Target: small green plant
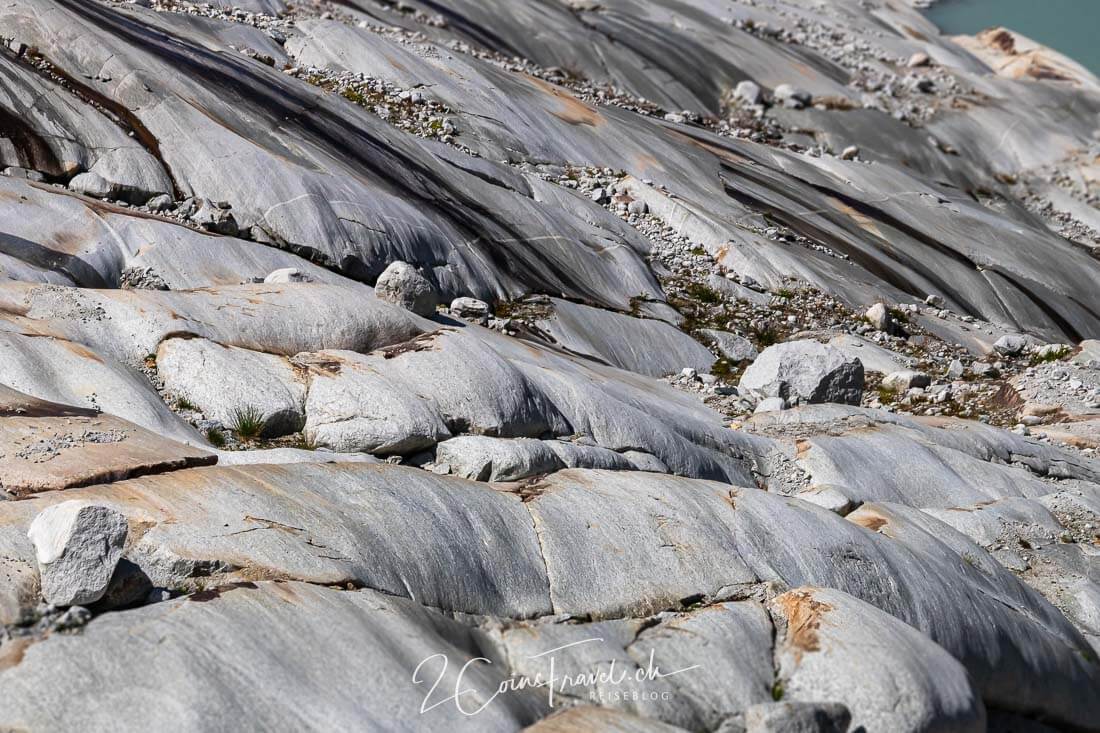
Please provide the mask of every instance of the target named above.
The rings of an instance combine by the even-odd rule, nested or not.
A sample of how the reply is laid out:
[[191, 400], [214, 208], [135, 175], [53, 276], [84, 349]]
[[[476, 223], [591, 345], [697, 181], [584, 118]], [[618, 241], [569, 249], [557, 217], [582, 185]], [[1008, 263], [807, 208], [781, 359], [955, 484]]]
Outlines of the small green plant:
[[1052, 349], [1045, 354], [1033, 354], [1030, 360], [1030, 364], [1033, 366], [1045, 363], [1050, 363], [1058, 361], [1067, 354], [1069, 353], [1069, 349], [1062, 349], [1058, 350]]
[[715, 304], [721, 302], [721, 297], [715, 290], [704, 284], [693, 282], [687, 285], [686, 290], [688, 294], [695, 302], [709, 304]]
[[909, 323], [909, 317], [907, 313], [897, 308], [891, 307], [887, 309], [887, 314], [900, 323]]
[[779, 335], [773, 327], [767, 325], [759, 327], [750, 327], [750, 335], [757, 345], [763, 347], [767, 347], [776, 344], [779, 340]]
[[732, 364], [727, 359], [719, 359], [711, 366], [710, 373], [720, 379], [727, 379], [733, 375], [736, 371]]
[[697, 256], [703, 256], [707, 254], [705, 249], [701, 246], [696, 246], [691, 249], [691, 254]]
[[185, 397], [179, 397], [176, 402], [177, 408], [181, 410], [194, 411], [200, 411], [197, 407]]
[[206, 438], [212, 445], [218, 448], [223, 448], [226, 444], [226, 440], [224, 435], [218, 428], [211, 428], [206, 431]]
[[771, 692], [773, 701], [781, 701], [784, 695], [784, 690], [782, 682], [780, 680], [776, 680], [772, 688]]
[[793, 298], [795, 293], [789, 289], [785, 288], [781, 288], [775, 291], [775, 295], [781, 298], [785, 299], [789, 299]]
[[263, 432], [266, 425], [266, 421], [261, 410], [251, 405], [239, 408], [233, 410], [232, 429], [241, 440], [252, 440], [259, 437]]
[[976, 558], [972, 554], [968, 552], [964, 552], [961, 556], [962, 560], [967, 564], [971, 566], [976, 566], [977, 562]]
[[354, 103], [365, 107], [369, 101], [361, 92], [353, 88], [348, 88], [343, 91], [342, 94], [345, 98]]

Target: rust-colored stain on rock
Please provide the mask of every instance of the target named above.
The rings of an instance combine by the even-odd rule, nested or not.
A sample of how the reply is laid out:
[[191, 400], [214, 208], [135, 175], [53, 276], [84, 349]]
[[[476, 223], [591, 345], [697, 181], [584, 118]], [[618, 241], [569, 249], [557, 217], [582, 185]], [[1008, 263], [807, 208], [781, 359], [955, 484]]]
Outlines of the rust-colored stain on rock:
[[848, 216], [862, 229], [882, 239], [887, 239], [883, 233], [871, 218], [857, 211], [837, 198], [831, 197], [826, 197], [826, 201], [836, 210]]
[[596, 108], [586, 104], [575, 97], [566, 90], [547, 82], [529, 75], [525, 75], [527, 80], [534, 86], [545, 93], [555, 98], [559, 104], [559, 109], [550, 111], [554, 116], [563, 121], [573, 125], [586, 125], [594, 127], [603, 125], [606, 121]]
[[877, 513], [870, 509], [863, 508], [847, 517], [848, 520], [853, 522], [874, 532], [878, 532], [884, 527], [889, 526], [889, 519]]
[[800, 660], [803, 653], [820, 651], [820, 641], [818, 633], [821, 626], [823, 616], [834, 608], [829, 604], [816, 600], [811, 591], [795, 590], [777, 597], [774, 602], [780, 607], [788, 622], [786, 641], [795, 651], [796, 658]]

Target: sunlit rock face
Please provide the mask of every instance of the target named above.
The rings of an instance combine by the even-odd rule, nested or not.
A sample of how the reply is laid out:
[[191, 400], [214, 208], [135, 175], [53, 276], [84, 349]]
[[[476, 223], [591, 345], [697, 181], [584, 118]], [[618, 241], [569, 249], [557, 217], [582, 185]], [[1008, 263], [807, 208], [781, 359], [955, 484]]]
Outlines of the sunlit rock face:
[[230, 720], [266, 730], [653, 731], [1100, 729], [1100, 567], [1093, 549], [1100, 540], [1100, 169], [1100, 83], [1078, 64], [1026, 39], [1026, 28], [948, 39], [906, 2], [588, 0], [220, 1], [16, 0], [0, 7], [0, 694], [0, 729], [215, 730]]

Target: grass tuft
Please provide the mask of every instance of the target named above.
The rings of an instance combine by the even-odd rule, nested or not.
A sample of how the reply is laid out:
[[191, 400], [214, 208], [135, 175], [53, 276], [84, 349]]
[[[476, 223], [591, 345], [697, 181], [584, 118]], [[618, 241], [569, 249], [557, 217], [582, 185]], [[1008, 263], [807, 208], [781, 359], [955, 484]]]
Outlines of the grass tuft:
[[1059, 350], [1052, 350], [1048, 353], [1041, 356], [1037, 353], [1033, 355], [1030, 360], [1030, 364], [1034, 366], [1046, 363], [1050, 363], [1058, 361], [1070, 353], [1071, 349], [1066, 348]]
[[261, 410], [253, 406], [247, 406], [233, 410], [232, 429], [241, 440], [252, 440], [261, 436], [266, 425], [266, 421]]
[[721, 302], [721, 296], [713, 289], [706, 285], [701, 283], [691, 282], [685, 287], [688, 294], [695, 302], [709, 304], [716, 304]]
[[211, 428], [206, 431], [206, 438], [211, 444], [217, 448], [222, 448], [226, 446], [226, 440], [224, 434], [216, 428]]

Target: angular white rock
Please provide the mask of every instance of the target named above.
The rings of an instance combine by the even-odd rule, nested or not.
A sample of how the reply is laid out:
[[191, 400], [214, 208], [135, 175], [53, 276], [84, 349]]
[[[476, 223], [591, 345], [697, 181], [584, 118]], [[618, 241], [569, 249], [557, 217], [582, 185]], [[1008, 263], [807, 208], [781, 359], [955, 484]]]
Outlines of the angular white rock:
[[781, 397], [769, 397], [759, 402], [754, 410], [754, 414], [781, 411], [786, 409], [786, 401]]
[[73, 501], [68, 501], [49, 507], [38, 514], [32, 522], [27, 534], [34, 546], [41, 578], [42, 595], [48, 603], [57, 606], [85, 605], [99, 600], [105, 593], [123, 549], [128, 529], [126, 517], [112, 508]]
[[710, 329], [703, 329], [699, 332], [712, 341], [724, 357], [732, 361], [737, 362], [755, 359], [758, 354], [756, 347], [747, 339], [734, 333]]
[[788, 404], [833, 402], [858, 405], [862, 395], [864, 380], [864, 369], [861, 361], [849, 357], [837, 349], [809, 340], [800, 340], [774, 345], [764, 350], [742, 376], [739, 386], [742, 391], [748, 390], [765, 397], [783, 397]]
[[264, 279], [264, 284], [284, 284], [310, 281], [309, 277], [301, 272], [298, 268], [281, 268], [270, 273]]
[[396, 260], [388, 266], [379, 277], [375, 285], [376, 294], [380, 299], [400, 306], [418, 315], [427, 316], [432, 315], [438, 302], [438, 297], [430, 282], [410, 264]]
[[450, 305], [450, 311], [456, 316], [463, 319], [485, 324], [490, 313], [490, 305], [484, 301], [469, 297], [461, 297], [453, 300]]
[[904, 370], [888, 374], [883, 380], [882, 385], [883, 388], [897, 393], [903, 393], [912, 388], [927, 388], [931, 383], [931, 379], [929, 375], [913, 370]]

